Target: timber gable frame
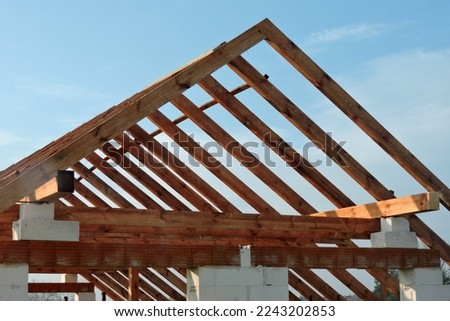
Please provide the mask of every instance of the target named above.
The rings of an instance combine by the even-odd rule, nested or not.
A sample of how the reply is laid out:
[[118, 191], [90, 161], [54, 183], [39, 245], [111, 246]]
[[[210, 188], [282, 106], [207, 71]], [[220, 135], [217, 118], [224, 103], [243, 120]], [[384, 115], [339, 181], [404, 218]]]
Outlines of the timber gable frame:
[[[441, 259], [450, 263], [450, 246], [415, 214], [437, 209], [439, 203], [450, 210], [450, 190], [357, 102], [273, 24], [265, 19], [229, 42], [224, 43], [151, 85], [14, 165], [0, 172], [0, 224], [2, 230], [0, 252], [1, 264], [28, 260], [32, 272], [61, 273], [79, 273], [113, 299], [178, 300], [185, 298], [183, 287], [185, 268], [197, 264], [236, 264], [236, 245], [251, 244], [254, 249], [253, 263], [266, 264], [269, 256], [276, 252], [280, 263], [287, 264], [290, 270], [291, 299], [299, 299], [298, 293], [305, 298], [335, 300], [344, 298], [311, 269], [318, 268], [325, 269], [362, 299], [375, 300], [376, 296], [346, 269], [351, 267], [365, 269], [389, 291], [398, 296], [398, 284], [387, 272], [388, 268], [424, 267], [435, 265]], [[337, 143], [301, 109], [242, 56], [246, 51], [264, 41], [311, 83], [402, 167], [424, 190], [411, 197], [395, 198], [394, 194], [343, 148], [337, 156], [326, 142]], [[14, 204], [37, 191], [54, 178], [61, 169], [75, 171], [75, 192], [54, 201], [57, 206], [56, 215], [66, 220], [81, 221], [79, 252], [70, 254], [69, 246], [56, 242], [11, 241], [10, 223], [17, 218], [18, 209]], [[363, 205], [356, 204], [328, 178], [308, 162], [305, 158], [239, 99], [238, 94], [247, 90], [255, 92], [305, 136], [313, 142], [376, 201], [372, 207], [377, 209], [363, 215]], [[204, 111], [217, 103], [285, 162], [295, 175], [300, 175], [336, 207], [335, 211], [319, 213], [307, 200], [307, 195], [301, 195], [241, 144], [211, 116]], [[221, 146], [255, 177], [294, 209], [293, 217], [282, 215], [268, 199], [250, 188], [243, 177], [239, 177], [191, 138], [179, 124], [186, 120], [191, 121]], [[379, 217], [406, 215], [414, 232], [431, 250], [414, 250], [370, 249], [357, 247], [353, 240], [370, 238], [370, 234], [379, 230]], [[258, 213], [246, 219], [240, 208], [156, 139], [162, 132]], [[221, 68], [229, 68], [245, 82], [240, 86], [228, 91], [212, 74]], [[183, 93], [196, 84], [213, 99], [199, 107]], [[160, 109], [169, 103], [183, 114], [173, 121]], [[324, 252], [334, 257], [334, 265], [319, 261]], [[128, 294], [131, 281], [140, 285], [138, 293]], [[151, 133], [141, 124], [149, 120], [157, 129]], [[66, 265], [58, 265], [54, 258], [64, 253]], [[382, 212], [394, 204], [400, 208], [398, 212]], [[362, 257], [369, 265], [351, 264]], [[146, 247], [150, 248], [145, 256], [138, 256]], [[332, 248], [322, 249], [318, 244], [327, 244]], [[162, 259], [156, 265], [155, 255]]]

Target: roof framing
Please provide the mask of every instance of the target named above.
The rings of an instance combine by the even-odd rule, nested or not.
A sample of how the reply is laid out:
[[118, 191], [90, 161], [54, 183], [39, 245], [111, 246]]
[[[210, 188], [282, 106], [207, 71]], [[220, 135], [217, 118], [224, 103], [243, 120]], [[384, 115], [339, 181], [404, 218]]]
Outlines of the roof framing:
[[[351, 267], [364, 268], [394, 294], [398, 296], [398, 284], [387, 272], [386, 268], [424, 266], [436, 263], [439, 257], [450, 263], [450, 246], [414, 214], [437, 209], [439, 201], [450, 210], [450, 190], [357, 102], [274, 25], [266, 18], [234, 39], [221, 45], [163, 78], [40, 150], [0, 173], [0, 224], [1, 258], [5, 263], [19, 258], [31, 262], [32, 270], [48, 273], [62, 271], [80, 273], [90, 282], [116, 300], [138, 299], [153, 300], [185, 299], [171, 290], [182, 288], [185, 262], [199, 264], [208, 263], [235, 264], [235, 244], [254, 244], [254, 262], [265, 264], [288, 264], [290, 285], [305, 297], [313, 299], [342, 299], [336, 291], [309, 268], [325, 268], [359, 297], [370, 300], [377, 298], [345, 268]], [[398, 198], [342, 147], [338, 155], [327, 147], [332, 138], [279, 89], [241, 55], [264, 40], [327, 97], [430, 193]], [[50, 243], [28, 242], [10, 242], [10, 222], [17, 217], [16, 201], [48, 189], [49, 185], [53, 190], [49, 197], [61, 197], [55, 201], [58, 219], [81, 221], [81, 231], [78, 256], [68, 257], [69, 244]], [[236, 96], [247, 90], [257, 93], [328, 156], [378, 202], [358, 206], [324, 174], [318, 170]], [[336, 210], [319, 213], [307, 200], [305, 195], [288, 184], [233, 137], [230, 131], [220, 126], [218, 121], [203, 111], [218, 104], [278, 155], [296, 174], [301, 176], [335, 206]], [[379, 230], [379, 221], [374, 218], [406, 214], [412, 229], [432, 250], [367, 249], [358, 247], [352, 240], [368, 238], [371, 232]], [[181, 122], [190, 121], [207, 134], [263, 184], [291, 206], [297, 217], [281, 215], [271, 200], [251, 188], [247, 181], [229, 169], [182, 130]], [[219, 189], [159, 141], [158, 135], [165, 133], [225, 186], [260, 215], [243, 214], [239, 206], [224, 195]], [[58, 171], [72, 169], [76, 175], [74, 195], [59, 194], [54, 181], [46, 187], [41, 187], [56, 176]], [[156, 246], [166, 249], [164, 264], [155, 262], [147, 255], [137, 271], [124, 253], [132, 256], [144, 249], [151, 250]], [[211, 75], [223, 66], [227, 66], [245, 82], [233, 90], [227, 89]], [[213, 99], [198, 107], [183, 93], [196, 84]], [[176, 107], [183, 115], [173, 120], [158, 108], [168, 104]], [[182, 245], [202, 249], [202, 253], [218, 260], [202, 261]], [[151, 285], [162, 277], [173, 286], [156, 288]], [[103, 259], [108, 255], [124, 263], [107, 265]], [[158, 127], [154, 132], [147, 131], [144, 118]], [[269, 253], [278, 253], [279, 262], [271, 262]], [[324, 264], [321, 254], [335, 260]], [[327, 243], [327, 248], [318, 247], [316, 243]], [[177, 251], [176, 262], [169, 254]], [[119, 244], [115, 251], [111, 244]]]

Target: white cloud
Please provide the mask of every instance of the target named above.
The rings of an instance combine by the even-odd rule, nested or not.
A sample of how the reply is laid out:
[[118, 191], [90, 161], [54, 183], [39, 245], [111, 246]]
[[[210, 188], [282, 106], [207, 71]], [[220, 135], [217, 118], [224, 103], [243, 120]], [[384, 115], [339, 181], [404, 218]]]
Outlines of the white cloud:
[[328, 29], [321, 31], [313, 33], [308, 37], [307, 42], [308, 44], [312, 44], [329, 43], [338, 41], [346, 39], [361, 39], [373, 37], [377, 36], [381, 34], [385, 31], [387, 27], [383, 25], [379, 24], [360, 24], [356, 25], [349, 25], [336, 28], [332, 29]]

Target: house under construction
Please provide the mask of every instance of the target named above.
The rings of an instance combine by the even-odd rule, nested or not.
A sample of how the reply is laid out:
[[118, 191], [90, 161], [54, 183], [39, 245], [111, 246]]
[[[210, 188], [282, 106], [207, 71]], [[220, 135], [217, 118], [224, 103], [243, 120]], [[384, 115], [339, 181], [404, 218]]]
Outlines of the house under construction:
[[[0, 300], [25, 300], [31, 292], [74, 292], [80, 300], [94, 299], [94, 287], [113, 300], [345, 300], [344, 294], [353, 293], [363, 300], [382, 300], [388, 292], [403, 300], [450, 300], [450, 289], [442, 284], [441, 260], [450, 264], [450, 246], [420, 219], [420, 213], [450, 207], [450, 190], [371, 115], [271, 22], [266, 19], [236, 37], [199, 57], [0, 173]], [[264, 69], [264, 65], [285, 63], [293, 73], [309, 82], [339, 110], [361, 129], [360, 134], [369, 137], [421, 187], [414, 195], [398, 197], [319, 125], [288, 94]], [[346, 192], [337, 177], [310, 163], [297, 147], [282, 136], [278, 119], [289, 125], [303, 142], [312, 142], [346, 179], [371, 198], [372, 202], [359, 202]], [[239, 128], [268, 149], [278, 165], [272, 166], [235, 136]], [[383, 291], [380, 299], [351, 272], [355, 269], [364, 270], [381, 284]], [[28, 283], [28, 273], [63, 274], [62, 283]], [[208, 138], [230, 158], [231, 166], [196, 140], [195, 136]], [[260, 47], [279, 57], [262, 63], [243, 56], [250, 50], [255, 58]], [[319, 210], [312, 204], [310, 190], [332, 207], [329, 211]], [[219, 77], [226, 72], [240, 81], [232, 88]], [[334, 280], [349, 289], [347, 293], [337, 290]], [[389, 269], [399, 269], [399, 280], [389, 273]], [[284, 204], [289, 211], [280, 210], [280, 203]], [[427, 246], [419, 249], [418, 240]]]

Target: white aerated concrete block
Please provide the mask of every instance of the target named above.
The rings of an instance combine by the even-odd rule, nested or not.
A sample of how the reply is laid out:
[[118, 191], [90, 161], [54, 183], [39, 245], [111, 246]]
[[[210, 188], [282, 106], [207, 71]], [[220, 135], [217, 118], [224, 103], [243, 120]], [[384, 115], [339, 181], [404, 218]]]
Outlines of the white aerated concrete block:
[[430, 285], [443, 285], [443, 277], [441, 268], [437, 267], [435, 268], [419, 268], [399, 270], [399, 278], [400, 284], [407, 286]]
[[250, 267], [251, 265], [251, 251], [250, 246], [241, 246], [240, 249], [240, 266], [243, 267]]
[[282, 285], [282, 286], [286, 285], [286, 280], [288, 280], [288, 269], [283, 268], [279, 269], [273, 268], [267, 268], [263, 269], [263, 280], [264, 278], [263, 284], [269, 286], [275, 286]]
[[246, 300], [253, 301], [289, 301], [289, 288], [287, 285], [283, 286], [279, 285], [277, 286], [268, 286], [252, 287], [248, 288], [248, 299]]
[[390, 232], [380, 231], [382, 232], [371, 233], [371, 241], [372, 247], [377, 248], [383, 248], [387, 247], [394, 248], [417, 248], [418, 244], [417, 237], [415, 232], [404, 231]]
[[[217, 287], [211, 286], [209, 287], [202, 287], [198, 289], [198, 295], [193, 296], [199, 301], [248, 301], [248, 293], [246, 287], [232, 286], [225, 286]], [[188, 301], [196, 301], [192, 297], [188, 297]]]
[[400, 285], [400, 297], [401, 301], [450, 301], [450, 285], [420, 285], [412, 287]]
[[19, 219], [41, 219], [54, 220], [54, 203], [24, 203], [20, 205]]
[[23, 219], [13, 222], [13, 240], [35, 240], [58, 241], [79, 241], [79, 222], [67, 221], [57, 221], [45, 219]]
[[406, 218], [400, 217], [391, 217], [387, 218], [381, 218], [380, 221], [381, 227], [381, 231], [392, 232], [397, 232], [404, 231], [408, 232], [410, 231], [410, 227], [409, 222]]
[[280, 301], [288, 299], [289, 290], [288, 281], [288, 268], [252, 267], [203, 267], [187, 269], [187, 299], [192, 301], [217, 300], [227, 301], [238, 300], [242, 301], [251, 300], [276, 300]]
[[28, 264], [0, 264], [0, 301], [24, 301], [28, 300]]

